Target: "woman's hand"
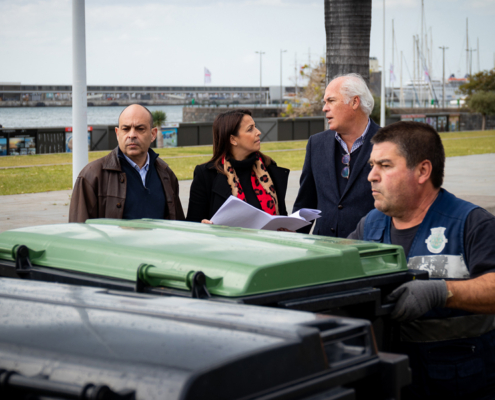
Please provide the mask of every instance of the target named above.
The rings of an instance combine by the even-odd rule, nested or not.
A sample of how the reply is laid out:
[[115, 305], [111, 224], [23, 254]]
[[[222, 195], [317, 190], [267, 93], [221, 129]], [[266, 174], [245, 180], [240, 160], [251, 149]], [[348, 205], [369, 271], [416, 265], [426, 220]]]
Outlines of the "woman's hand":
[[201, 221], [201, 223], [206, 224], [213, 224], [210, 220], [204, 219]]

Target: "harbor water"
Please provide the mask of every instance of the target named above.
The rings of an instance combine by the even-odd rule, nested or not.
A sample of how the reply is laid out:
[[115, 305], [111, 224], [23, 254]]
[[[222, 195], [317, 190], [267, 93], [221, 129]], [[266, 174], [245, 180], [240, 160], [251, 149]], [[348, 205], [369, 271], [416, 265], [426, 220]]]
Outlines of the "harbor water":
[[[0, 124], [5, 128], [30, 128], [53, 127], [68, 127], [72, 126], [72, 107], [13, 107], [11, 108], [0, 108]], [[103, 107], [87, 107], [87, 113], [88, 125], [117, 125], [118, 117], [125, 106], [105, 106]], [[152, 106], [146, 107], [151, 111], [159, 110], [165, 112], [167, 117], [167, 122], [182, 122], [182, 105], [174, 105], [170, 106]]]

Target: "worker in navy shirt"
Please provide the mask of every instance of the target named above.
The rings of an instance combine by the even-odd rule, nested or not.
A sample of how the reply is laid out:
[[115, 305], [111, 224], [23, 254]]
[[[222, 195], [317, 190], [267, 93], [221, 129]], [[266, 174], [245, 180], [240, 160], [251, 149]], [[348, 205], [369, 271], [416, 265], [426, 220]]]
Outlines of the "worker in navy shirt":
[[421, 399], [495, 399], [495, 217], [478, 206], [457, 198], [442, 187], [444, 173], [445, 155], [440, 136], [430, 125], [414, 122], [399, 122], [380, 129], [372, 139], [373, 147], [370, 158], [371, 171], [368, 176], [376, 209], [361, 219], [355, 231], [348, 238], [403, 245], [409, 268], [429, 271], [430, 281], [416, 280], [403, 284], [388, 296], [388, 301], [397, 302], [391, 316], [401, 322], [400, 350], [409, 355], [413, 376], [413, 384], [409, 387], [406, 398]]

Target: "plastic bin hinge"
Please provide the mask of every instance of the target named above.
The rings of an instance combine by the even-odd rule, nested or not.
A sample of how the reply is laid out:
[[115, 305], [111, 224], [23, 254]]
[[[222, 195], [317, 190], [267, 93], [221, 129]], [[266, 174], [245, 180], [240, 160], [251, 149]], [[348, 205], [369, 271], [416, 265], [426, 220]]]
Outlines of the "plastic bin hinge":
[[145, 287], [147, 286], [146, 282], [142, 279], [141, 280], [142, 273], [144, 268], [148, 266], [148, 264], [142, 263], [144, 264], [140, 264], [137, 270], [137, 275], [135, 291], [138, 293], [144, 293], [145, 291]]
[[15, 253], [15, 266], [17, 274], [22, 275], [31, 272], [32, 266], [30, 259], [29, 248], [24, 245], [19, 245], [14, 249]]
[[195, 272], [192, 278], [192, 286], [191, 290], [192, 294], [192, 297], [195, 298], [201, 299], [210, 298], [211, 296], [206, 286], [206, 277], [204, 273], [200, 271], [196, 271], [198, 272]]

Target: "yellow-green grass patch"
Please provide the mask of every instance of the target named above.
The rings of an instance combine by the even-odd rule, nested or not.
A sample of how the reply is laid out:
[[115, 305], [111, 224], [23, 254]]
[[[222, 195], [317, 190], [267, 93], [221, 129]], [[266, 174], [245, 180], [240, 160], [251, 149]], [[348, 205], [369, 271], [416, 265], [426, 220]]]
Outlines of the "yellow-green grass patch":
[[[72, 183], [72, 166], [62, 164], [71, 163], [73, 154], [50, 154], [48, 155], [16, 156], [0, 157], [0, 167], [9, 166], [22, 166], [35, 165], [35, 167], [29, 168], [0, 169], [0, 195], [40, 192], [71, 189]], [[456, 132], [441, 133], [447, 157], [491, 153], [495, 153], [495, 131]], [[206, 162], [211, 158], [212, 146], [206, 146], [156, 149], [156, 150], [169, 165], [180, 180], [192, 179], [195, 166]], [[290, 142], [272, 142], [262, 143], [262, 151], [274, 159], [279, 166], [294, 170], [301, 170], [304, 162], [307, 141], [294, 141]], [[106, 155], [108, 151], [89, 153], [89, 162]], [[47, 164], [61, 164], [53, 166], [42, 166]]]
[[58, 165], [55, 166], [8, 169], [0, 170], [0, 195], [4, 195], [28, 193], [35, 193], [49, 191], [54, 191], [71, 189], [72, 185], [72, 166], [68, 165]]

